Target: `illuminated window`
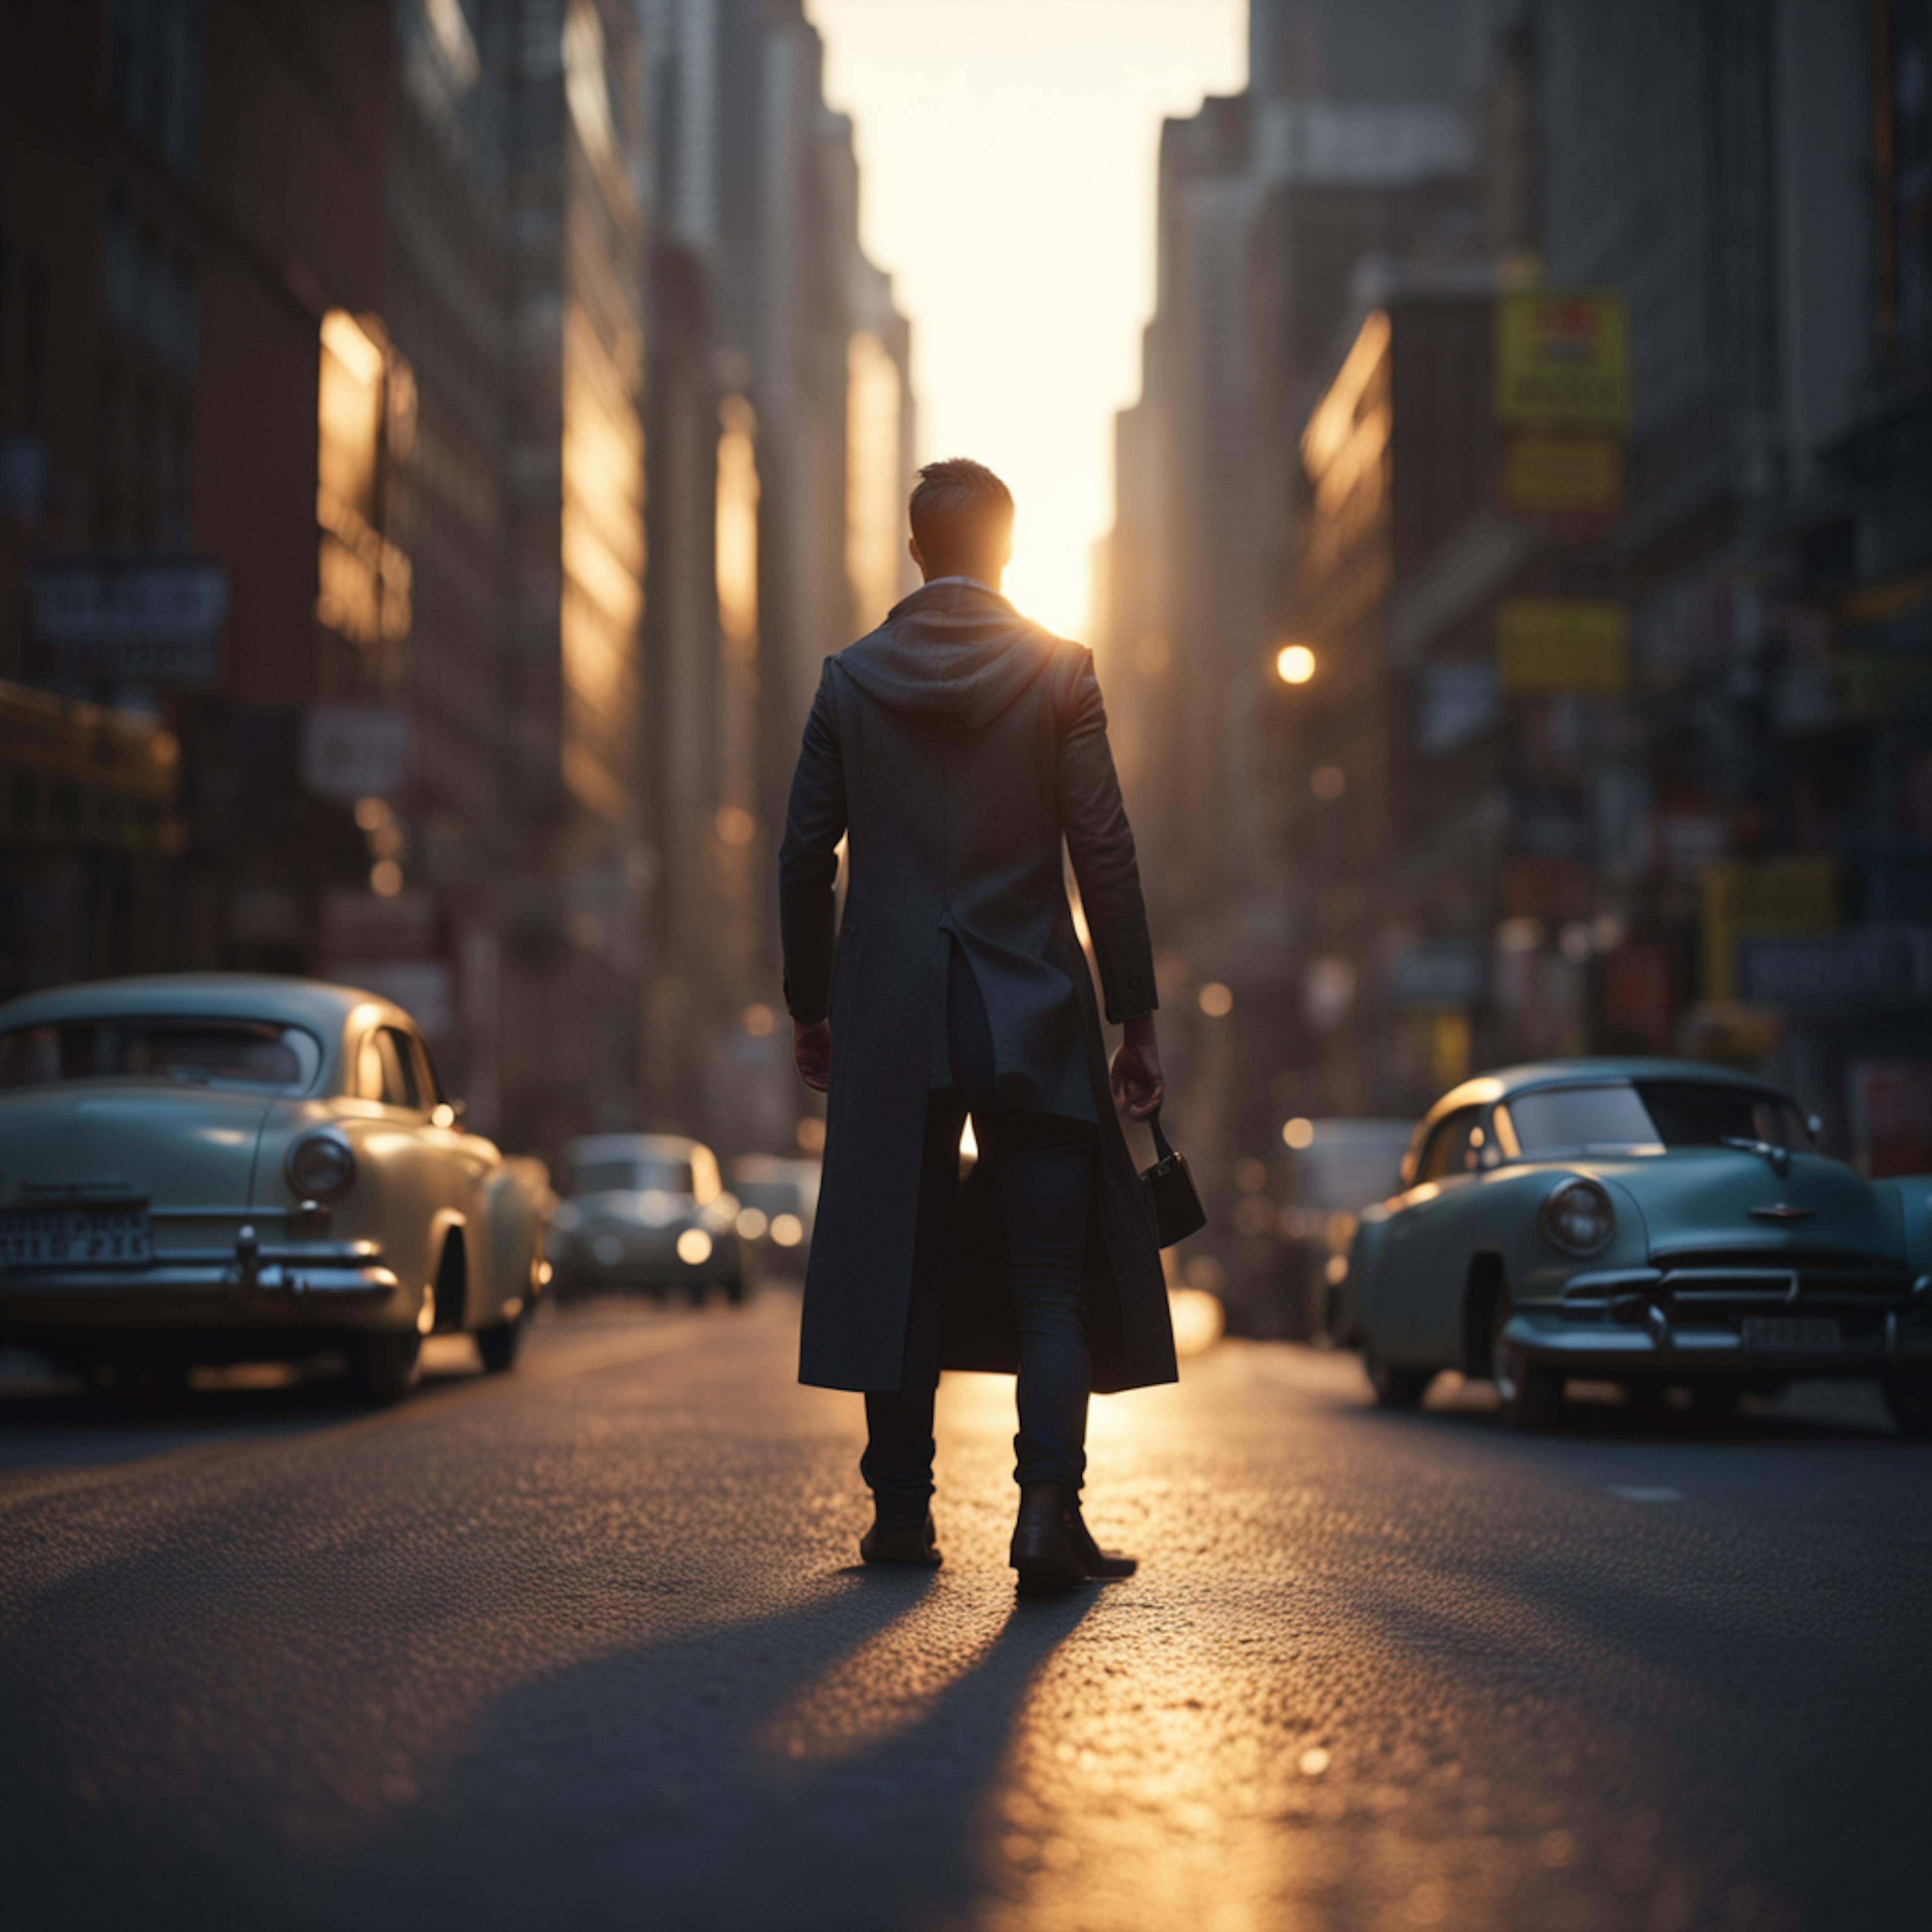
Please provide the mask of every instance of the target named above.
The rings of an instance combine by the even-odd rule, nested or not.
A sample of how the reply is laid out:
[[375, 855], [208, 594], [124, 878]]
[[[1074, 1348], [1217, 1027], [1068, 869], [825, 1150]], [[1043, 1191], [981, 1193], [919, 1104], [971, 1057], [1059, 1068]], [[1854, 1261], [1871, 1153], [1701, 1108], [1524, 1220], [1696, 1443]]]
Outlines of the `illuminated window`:
[[868, 628], [880, 620], [897, 600], [902, 540], [901, 385], [898, 368], [876, 334], [860, 331], [848, 340], [846, 563], [861, 625]]
[[396, 643], [408, 635], [411, 622], [411, 572], [409, 559], [383, 535], [383, 467], [387, 457], [406, 454], [413, 430], [415, 389], [406, 364], [391, 350], [376, 320], [333, 309], [321, 323], [318, 395], [317, 520], [319, 526], [317, 618], [358, 646]]
[[760, 490], [754, 440], [755, 420], [750, 405], [742, 396], [728, 397], [722, 406], [717, 459], [716, 551], [719, 620], [728, 649], [734, 657], [742, 659], [754, 655], [758, 626], [758, 525]]

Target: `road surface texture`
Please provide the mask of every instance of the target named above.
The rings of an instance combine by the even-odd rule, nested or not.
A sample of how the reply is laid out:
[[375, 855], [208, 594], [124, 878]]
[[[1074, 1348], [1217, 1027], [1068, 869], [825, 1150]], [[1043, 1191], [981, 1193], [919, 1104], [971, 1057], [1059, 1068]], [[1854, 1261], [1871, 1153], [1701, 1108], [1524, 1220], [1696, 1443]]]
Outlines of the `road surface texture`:
[[1016, 1604], [1008, 1570], [1010, 1384], [958, 1378], [942, 1400], [941, 1570], [875, 1574], [856, 1568], [858, 1402], [791, 1384], [796, 1300], [775, 1293], [746, 1311], [666, 1314], [608, 1304], [549, 1320], [512, 1378], [483, 1379], [461, 1356], [399, 1411], [358, 1415], [323, 1387], [206, 1388], [151, 1412], [56, 1394], [0, 1400], [0, 1921], [8, 1928], [901, 1928], [1212, 1932], [1280, 1928], [1926, 1928], [1932, 1914], [1932, 1454], [1894, 1439], [1871, 1408], [1712, 1422], [1592, 1408], [1554, 1439], [1504, 1434], [1472, 1389], [1411, 1417], [1372, 1411], [1353, 1361], [1271, 1345], [1228, 1344], [1187, 1362], [1183, 1384], [1096, 1404], [1090, 1513], [1102, 1535], [1143, 1556], [1138, 1577], [1070, 1599]]

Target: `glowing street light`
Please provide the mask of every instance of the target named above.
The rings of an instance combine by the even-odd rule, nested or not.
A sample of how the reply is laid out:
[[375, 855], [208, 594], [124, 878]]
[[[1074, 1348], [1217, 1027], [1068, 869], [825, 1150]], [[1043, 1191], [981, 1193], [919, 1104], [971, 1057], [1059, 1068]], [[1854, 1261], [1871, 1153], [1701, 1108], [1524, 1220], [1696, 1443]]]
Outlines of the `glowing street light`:
[[1291, 644], [1283, 646], [1277, 653], [1275, 661], [1276, 674], [1282, 682], [1290, 686], [1300, 686], [1310, 681], [1316, 668], [1316, 655], [1310, 647], [1303, 644]]

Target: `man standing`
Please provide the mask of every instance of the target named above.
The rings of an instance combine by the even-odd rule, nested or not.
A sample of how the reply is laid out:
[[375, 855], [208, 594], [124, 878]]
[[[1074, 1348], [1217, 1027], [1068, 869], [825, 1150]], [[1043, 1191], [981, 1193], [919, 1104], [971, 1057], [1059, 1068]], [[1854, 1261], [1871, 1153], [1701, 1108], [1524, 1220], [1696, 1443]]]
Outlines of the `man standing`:
[[[941, 1366], [1018, 1372], [1019, 1513], [1010, 1556], [1022, 1594], [1046, 1594], [1135, 1567], [1097, 1548], [1080, 1512], [1088, 1394], [1175, 1380], [1174, 1352], [1155, 1234], [1115, 1109], [1145, 1118], [1162, 1100], [1151, 951], [1138, 872], [1090, 654], [1024, 620], [998, 590], [1010, 553], [1014, 504], [1005, 484], [980, 464], [961, 459], [926, 466], [910, 500], [911, 552], [926, 580], [874, 632], [827, 661], [805, 730], [780, 857], [781, 926], [797, 1066], [808, 1085], [830, 1094], [824, 1170], [805, 1292], [800, 1377], [807, 1384], [865, 1391], [869, 1442], [862, 1467], [876, 1510], [860, 1550], [868, 1563], [938, 1563], [931, 1511], [934, 1391]], [[1074, 868], [1110, 1019], [1126, 1030], [1108, 1072], [1093, 987], [1064, 888], [1063, 841]], [[835, 888], [840, 839], [847, 841], [847, 900], [835, 940]], [[962, 1187], [959, 1145], [969, 1114], [980, 1157]]]

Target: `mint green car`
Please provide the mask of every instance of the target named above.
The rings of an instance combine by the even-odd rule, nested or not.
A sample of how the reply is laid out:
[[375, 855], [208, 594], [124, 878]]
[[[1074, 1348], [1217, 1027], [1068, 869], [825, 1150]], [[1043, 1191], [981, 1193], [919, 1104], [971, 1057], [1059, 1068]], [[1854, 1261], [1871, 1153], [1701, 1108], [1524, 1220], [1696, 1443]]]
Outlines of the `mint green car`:
[[1469, 1080], [1441, 1099], [1415, 1130], [1394, 1197], [1360, 1214], [1346, 1275], [1352, 1328], [1380, 1404], [1413, 1408], [1444, 1368], [1494, 1382], [1507, 1421], [1540, 1426], [1557, 1419], [1569, 1378], [1619, 1382], [1639, 1400], [1678, 1385], [1712, 1410], [1802, 1376], [1878, 1378], [1901, 1432], [1922, 1437], [1932, 1430], [1932, 1176], [1872, 1180], [1815, 1150], [1816, 1124], [1784, 1091], [1750, 1077], [1696, 1062], [1636, 1060], [1573, 1060], [1516, 1068]]
[[398, 1400], [415, 1382], [422, 1337], [436, 1330], [472, 1333], [487, 1369], [508, 1370], [548, 1275], [540, 1198], [488, 1139], [464, 1131], [410, 1014], [372, 993], [297, 979], [221, 974], [123, 979], [32, 994], [0, 1006], [0, 1346], [26, 1346], [81, 1371], [130, 1366], [178, 1376], [194, 1364], [344, 1353], [356, 1385], [372, 1400]]

